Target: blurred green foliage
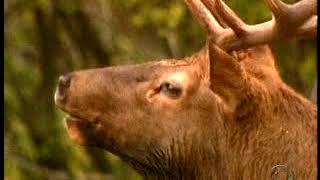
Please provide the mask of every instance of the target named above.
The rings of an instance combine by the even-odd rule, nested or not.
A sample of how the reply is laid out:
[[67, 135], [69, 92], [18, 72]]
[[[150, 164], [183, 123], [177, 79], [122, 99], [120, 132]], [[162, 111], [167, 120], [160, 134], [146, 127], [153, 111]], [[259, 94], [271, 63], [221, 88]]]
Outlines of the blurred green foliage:
[[[203, 47], [207, 35], [194, 20], [182, 0], [102, 0], [92, 1], [36, 0], [32, 1], [20, 0], [5, 0], [5, 138], [5, 179], [19, 180], [24, 179], [139, 179], [141, 178], [116, 157], [99, 149], [81, 147], [70, 143], [64, 128], [63, 114], [54, 107], [53, 94], [58, 75], [77, 69], [97, 67], [119, 64], [130, 64], [165, 58], [178, 58], [189, 55]], [[305, 96], [309, 96], [316, 76], [316, 40], [305, 40], [273, 44], [277, 59], [277, 63], [282, 77], [287, 83]], [[249, 23], [257, 23], [271, 19], [271, 13], [261, 1], [253, 0], [231, 0], [226, 2]]]

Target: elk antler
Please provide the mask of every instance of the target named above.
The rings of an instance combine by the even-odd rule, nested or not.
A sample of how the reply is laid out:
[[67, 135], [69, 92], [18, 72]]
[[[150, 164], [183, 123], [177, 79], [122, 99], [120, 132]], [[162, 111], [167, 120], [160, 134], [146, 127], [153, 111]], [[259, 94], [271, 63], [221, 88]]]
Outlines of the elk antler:
[[[317, 19], [317, 4], [316, 0], [303, 0], [291, 5], [283, 3], [281, 0], [264, 0], [272, 12], [272, 20], [260, 24], [252, 25], [245, 24], [236, 14], [233, 10], [232, 10], [221, 0], [184, 0], [194, 15], [205, 28], [208, 31], [211, 38], [218, 46], [225, 50], [230, 51], [248, 47], [260, 44], [265, 44], [280, 39], [305, 38], [316, 37]], [[226, 24], [229, 27], [225, 27]]]

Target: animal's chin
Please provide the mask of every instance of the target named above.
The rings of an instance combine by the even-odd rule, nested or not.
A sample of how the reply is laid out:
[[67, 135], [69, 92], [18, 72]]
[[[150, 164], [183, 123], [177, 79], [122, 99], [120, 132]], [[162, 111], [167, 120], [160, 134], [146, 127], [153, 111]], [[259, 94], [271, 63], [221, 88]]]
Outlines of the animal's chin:
[[87, 146], [91, 145], [95, 145], [95, 141], [94, 143], [92, 140], [96, 134], [96, 129], [94, 123], [89, 121], [89, 120], [81, 118], [77, 116], [69, 114], [65, 118], [68, 133], [71, 140], [81, 145], [85, 145]]

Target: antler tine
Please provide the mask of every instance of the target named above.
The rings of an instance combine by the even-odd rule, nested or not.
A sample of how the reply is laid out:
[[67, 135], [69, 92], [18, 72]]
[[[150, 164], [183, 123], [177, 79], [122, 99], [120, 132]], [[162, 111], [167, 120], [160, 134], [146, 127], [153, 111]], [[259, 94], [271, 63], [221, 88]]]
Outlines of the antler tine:
[[265, 44], [280, 39], [288, 39], [294, 37], [301, 38], [312, 37], [316, 36], [317, 19], [316, 10], [317, 9], [316, 0], [303, 0], [292, 5], [285, 4], [280, 0], [265, 0], [273, 14], [273, 19], [264, 23], [253, 25], [247, 25], [221, 0], [215, 0], [216, 4], [215, 9], [228, 26], [234, 31], [231, 33], [219, 40], [218, 44], [228, 51], [234, 50], [260, 44]]
[[292, 24], [292, 26], [298, 26], [302, 24], [313, 15], [317, 14], [316, 13], [317, 5], [316, 0], [303, 0], [296, 3], [292, 5], [289, 5], [284, 3], [280, 0], [265, 0], [266, 4], [268, 5], [272, 12], [276, 21], [279, 26], [283, 25]]
[[215, 9], [215, 1], [211, 0], [201, 0], [201, 1], [207, 8], [218, 22], [223, 28], [224, 28], [228, 27], [221, 17], [220, 17], [218, 13]]
[[203, 3], [199, 0], [185, 0], [186, 3], [189, 8], [193, 14], [200, 23], [200, 24], [204, 26], [204, 27], [214, 39], [226, 33], [226, 29], [224, 29], [210, 12]]
[[[295, 13], [296, 12], [300, 11], [301, 14], [299, 15], [304, 16], [316, 15], [317, 13], [317, 4], [316, 0], [311, 0], [307, 1], [305, 0], [303, 1], [297, 2], [296, 4], [292, 5], [292, 9]], [[304, 13], [308, 13], [310, 15], [304, 15]]]
[[288, 13], [286, 14], [283, 12], [288, 12], [288, 6], [281, 1], [279, 0], [264, 0], [264, 1], [268, 6], [271, 10], [274, 16], [272, 17], [275, 18], [278, 22], [278, 20], [283, 19], [283, 16], [287, 17], [289, 15]]
[[219, 9], [220, 15], [220, 17], [223, 17], [224, 22], [232, 29], [237, 36], [241, 36], [246, 33], [247, 26], [237, 14], [221, 0], [215, 0], [213, 4], [213, 1], [211, 0], [202, 0], [204, 3], [212, 13], [217, 11], [215, 11], [215, 9]]

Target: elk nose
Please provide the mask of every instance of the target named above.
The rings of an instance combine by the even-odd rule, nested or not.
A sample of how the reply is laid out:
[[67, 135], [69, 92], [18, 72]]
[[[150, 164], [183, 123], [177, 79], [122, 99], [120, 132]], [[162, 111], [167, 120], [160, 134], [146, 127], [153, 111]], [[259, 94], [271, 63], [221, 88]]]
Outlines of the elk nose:
[[71, 79], [71, 76], [69, 75], [63, 75], [65, 76], [60, 76], [58, 81], [58, 85], [60, 89], [62, 89], [69, 88]]
[[56, 104], [60, 104], [64, 102], [67, 96], [67, 93], [70, 86], [71, 80], [71, 75], [69, 74], [61, 76], [60, 76], [58, 81], [58, 85], [55, 93], [55, 100]]

